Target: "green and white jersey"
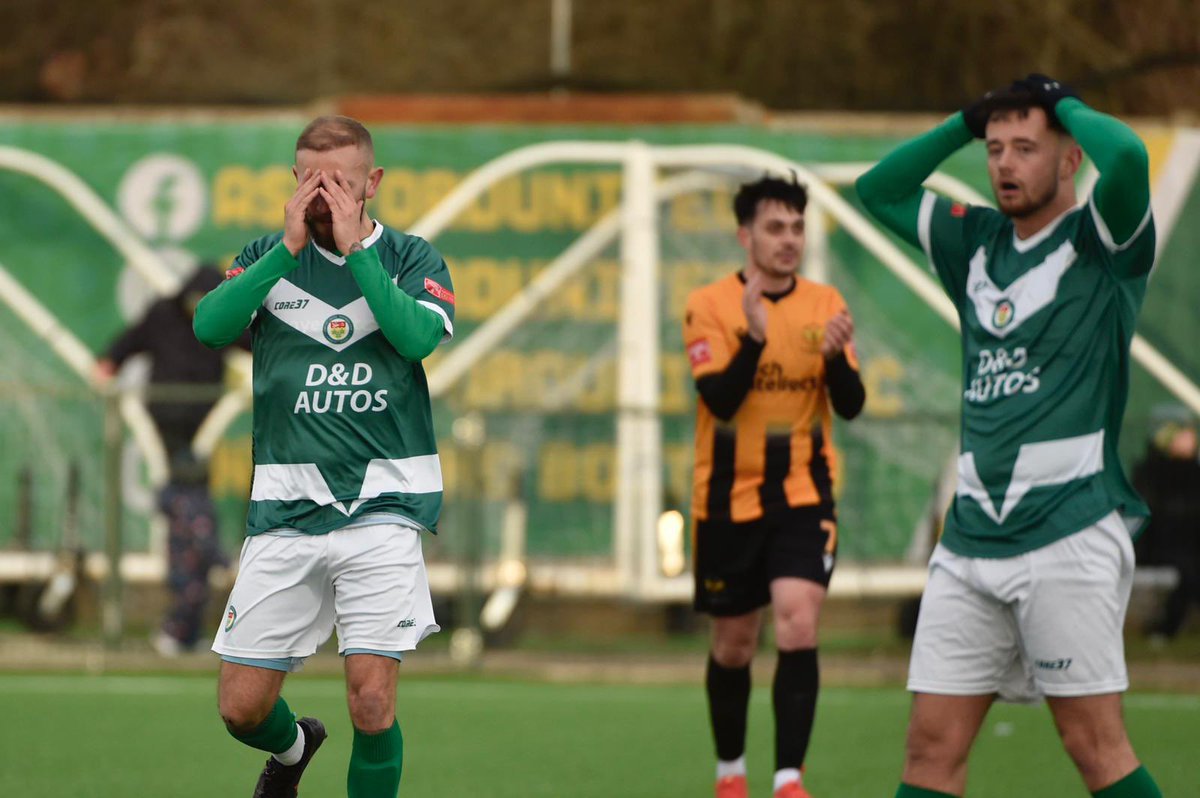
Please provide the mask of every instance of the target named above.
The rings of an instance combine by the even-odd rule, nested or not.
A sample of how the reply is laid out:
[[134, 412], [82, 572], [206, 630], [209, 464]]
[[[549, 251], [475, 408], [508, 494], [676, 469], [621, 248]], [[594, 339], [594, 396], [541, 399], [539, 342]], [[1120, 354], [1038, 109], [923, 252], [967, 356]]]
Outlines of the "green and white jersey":
[[[434, 532], [442, 503], [442, 478], [435, 440], [426, 376], [419, 359], [404, 358], [380, 326], [389, 300], [437, 325], [433, 341], [442, 330], [447, 340], [453, 333], [454, 298], [448, 270], [441, 256], [425, 240], [388, 230], [377, 223], [351, 269], [343, 258], [310, 242], [280, 278], [262, 284], [270, 287], [251, 321], [254, 376], [253, 452], [254, 470], [247, 534], [279, 529], [319, 535], [357, 522], [365, 517], [402, 516]], [[243, 267], [248, 271], [227, 282], [252, 278], [250, 267], [261, 259], [290, 260], [279, 233], [253, 242], [235, 259], [233, 274]], [[374, 275], [382, 289], [364, 296], [363, 275]], [[394, 297], [394, 286], [407, 296]], [[432, 321], [423, 308], [438, 315]]]
[[1116, 509], [1128, 516], [1147, 516], [1147, 509], [1127, 481], [1118, 459], [1118, 437], [1129, 387], [1129, 349], [1155, 251], [1155, 231], [1149, 209], [1129, 240], [1116, 244], [1093, 200], [1068, 212], [1028, 239], [1016, 238], [1011, 220], [993, 209], [959, 205], [926, 191], [921, 200], [916, 232], [934, 270], [958, 310], [962, 328], [963, 398], [957, 494], [948, 515], [942, 541], [953, 552], [969, 556], [1007, 557], [1038, 548], [1083, 529]]

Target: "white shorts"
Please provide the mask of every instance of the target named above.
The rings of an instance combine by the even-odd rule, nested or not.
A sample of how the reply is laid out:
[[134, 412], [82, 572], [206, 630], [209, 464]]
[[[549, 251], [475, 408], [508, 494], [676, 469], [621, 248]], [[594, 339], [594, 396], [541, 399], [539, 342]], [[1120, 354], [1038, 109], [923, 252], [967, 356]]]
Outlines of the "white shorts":
[[332, 531], [324, 535], [283, 535], [267, 533], [247, 538], [242, 549], [237, 577], [212, 648], [226, 660], [281, 670], [295, 670], [324, 643], [336, 627], [340, 653], [371, 652], [400, 658], [400, 652], [414, 649], [421, 640], [440, 629], [435, 621], [418, 529], [395, 522]]
[[1125, 691], [1128, 686], [1123, 644], [1123, 628], [1135, 564], [1130, 532], [1119, 514], [1115, 511], [1092, 526], [1046, 546], [1011, 558], [990, 559], [959, 556], [939, 544], [931, 557], [928, 581], [922, 600], [912, 653], [908, 689], [913, 692], [967, 696], [997, 694], [1006, 701], [1034, 701], [1043, 696], [1063, 697], [1097, 695]]

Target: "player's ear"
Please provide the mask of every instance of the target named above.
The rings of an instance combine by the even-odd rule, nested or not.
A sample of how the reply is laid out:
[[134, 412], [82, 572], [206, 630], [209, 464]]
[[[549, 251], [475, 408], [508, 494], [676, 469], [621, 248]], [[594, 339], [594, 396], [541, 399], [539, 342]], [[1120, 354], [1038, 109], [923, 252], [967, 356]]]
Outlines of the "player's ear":
[[1081, 148], [1072, 136], [1064, 136], [1062, 144], [1064, 149], [1060, 164], [1061, 176], [1065, 179], [1073, 179], [1079, 170], [1081, 166], [1083, 154]]
[[382, 167], [375, 167], [369, 172], [365, 191], [365, 197], [369, 199], [374, 197], [382, 178], [384, 171]]
[[299, 173], [297, 165], [293, 164], [291, 170], [294, 177], [299, 184]]
[[749, 251], [751, 244], [751, 237], [749, 225], [739, 225], [737, 229], [737, 235], [739, 243], [743, 249]]

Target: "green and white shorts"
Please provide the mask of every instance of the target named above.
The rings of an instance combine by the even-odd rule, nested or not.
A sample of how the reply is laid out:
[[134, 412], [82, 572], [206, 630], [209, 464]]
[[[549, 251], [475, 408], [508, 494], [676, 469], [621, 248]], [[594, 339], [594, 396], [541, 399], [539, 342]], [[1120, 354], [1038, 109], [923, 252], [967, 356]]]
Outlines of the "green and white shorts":
[[908, 687], [911, 692], [964, 696], [997, 694], [1006, 701], [1034, 701], [1043, 696], [1070, 697], [1122, 692], [1129, 687], [1123, 647], [1123, 627], [1132, 584], [1135, 561], [1130, 531], [1121, 516], [1115, 511], [1093, 525], [1047, 546], [1009, 558], [976, 558], [957, 555], [939, 544], [932, 555], [913, 646]]
[[340, 529], [324, 535], [311, 535], [266, 533], [247, 538], [242, 549], [238, 574], [212, 648], [227, 661], [278, 670], [294, 671], [327, 640], [336, 627], [340, 653], [371, 653], [398, 658], [440, 627], [435, 622], [418, 527], [390, 522]]

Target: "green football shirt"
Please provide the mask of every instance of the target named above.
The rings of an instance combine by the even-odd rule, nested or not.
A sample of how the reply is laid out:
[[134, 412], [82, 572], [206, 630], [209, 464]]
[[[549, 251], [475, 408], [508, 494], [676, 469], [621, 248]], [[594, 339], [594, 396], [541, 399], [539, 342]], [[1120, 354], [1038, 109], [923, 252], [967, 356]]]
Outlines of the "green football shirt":
[[235, 260], [232, 278], [206, 298], [197, 310], [197, 333], [207, 343], [219, 343], [219, 336], [207, 330], [218, 311], [236, 317], [229, 309], [240, 302], [241, 313], [254, 298], [260, 301], [251, 318], [254, 377], [253, 448], [254, 472], [246, 532], [252, 535], [274, 529], [319, 535], [352, 524], [400, 516], [434, 532], [442, 503], [442, 483], [426, 377], [418, 356], [403, 356], [407, 338], [420, 338], [433, 328], [434, 342], [453, 333], [454, 298], [448, 270], [441, 256], [425, 240], [388, 230], [378, 223], [361, 250], [347, 260], [311, 242], [295, 259], [281, 244], [282, 232], [251, 242]]
[[1083, 528], [1117, 508], [1129, 515], [1146, 515], [1146, 509], [1125, 478], [1116, 450], [1129, 385], [1129, 349], [1154, 253], [1154, 229], [1149, 214], [1130, 240], [1117, 247], [1092, 202], [1071, 210], [1027, 240], [1016, 239], [1011, 220], [993, 209], [961, 206], [926, 191], [918, 222], [920, 240], [938, 276], [957, 307], [962, 328], [963, 396], [957, 494], [946, 520], [942, 543], [955, 552], [973, 556], [1009, 556], [1048, 544]]
[[1126, 479], [1118, 458], [1118, 438], [1128, 392], [1131, 341], [1155, 253], [1155, 230], [1149, 207], [1148, 161], [1144, 146], [1128, 126], [1073, 99], [1063, 99], [1053, 111], [1101, 173], [1087, 204], [1070, 210], [1026, 240], [1016, 238], [1012, 221], [994, 209], [955, 204], [922, 188], [922, 183], [946, 157], [973, 140], [961, 114], [899, 147], [859, 179], [855, 187], [869, 211], [904, 239], [922, 248], [957, 309], [961, 324], [963, 377], [961, 435], [957, 492], [946, 519], [942, 543], [959, 555], [1007, 558], [1037, 548], [1081, 530], [1116, 509], [1133, 521], [1149, 512]]

